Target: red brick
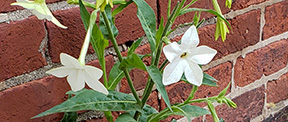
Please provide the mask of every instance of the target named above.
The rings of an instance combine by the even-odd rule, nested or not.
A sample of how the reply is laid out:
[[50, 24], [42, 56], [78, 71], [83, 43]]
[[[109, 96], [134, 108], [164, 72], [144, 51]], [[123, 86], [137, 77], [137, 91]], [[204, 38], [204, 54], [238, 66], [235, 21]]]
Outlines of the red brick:
[[261, 122], [287, 122], [288, 118], [287, 114], [288, 112], [288, 106], [286, 106], [286, 107], [276, 113], [275, 113], [272, 115], [271, 115]]
[[235, 0], [232, 4], [231, 9], [235, 10], [240, 9], [242, 9], [250, 6], [250, 5], [262, 3], [263, 2], [268, 1], [270, 0]]
[[62, 102], [66, 99], [65, 93], [71, 89], [65, 79], [60, 79], [50, 76], [42, 79], [23, 84], [19, 86], [14, 87], [4, 91], [0, 92], [0, 115], [1, 113], [0, 121], [5, 122], [9, 121], [14, 122], [20, 121], [25, 122], [37, 122], [41, 121], [45, 122], [52, 121], [58, 121], [62, 118], [62, 114], [55, 114], [44, 117], [33, 119], [31, 120], [30, 118], [40, 113], [45, 111]]
[[[15, 6], [9, 5], [12, 3], [17, 1], [15, 0], [0, 0], [0, 12], [7, 12], [11, 11], [25, 9], [19, 6]], [[47, 0], [46, 4], [47, 3], [51, 3], [59, 1], [64, 1], [62, 0]]]
[[44, 23], [35, 17], [29, 17], [29, 18], [19, 21], [12, 22], [9, 24], [4, 23], [0, 25], [1, 30], [0, 33], [0, 50], [1, 48], [0, 55], [0, 81], [28, 72], [30, 72], [46, 65], [45, 59], [43, 58], [41, 53], [38, 52], [40, 44], [45, 36]]
[[226, 42], [222, 42], [222, 40], [220, 36], [217, 41], [214, 41], [215, 39], [214, 35], [215, 31], [215, 24], [213, 25], [209, 25], [199, 29], [200, 46], [201, 45], [206, 45], [217, 50], [218, 52], [214, 59], [218, 59], [229, 54], [234, 53], [243, 49], [251, 45], [253, 45], [259, 42], [260, 26], [260, 10], [256, 10], [249, 12], [239, 16], [230, 21], [231, 27], [232, 25], [232, 30], [230, 30], [230, 34], [227, 34], [227, 40], [224, 41]]
[[[232, 100], [233, 101], [237, 104], [237, 108], [228, 108], [226, 104], [222, 104], [221, 106], [216, 107], [216, 111], [218, 115], [219, 118], [223, 118], [226, 122], [246, 122], [250, 121], [254, 118], [262, 114], [263, 106], [264, 108], [265, 96], [265, 89], [264, 85], [260, 87], [252, 90], [241, 95], [237, 97]], [[206, 118], [208, 122], [212, 122], [213, 120], [211, 115], [207, 115]]]
[[287, 65], [288, 55], [288, 47], [287, 49], [288, 44], [288, 40], [281, 40], [276, 42], [275, 42], [264, 47], [254, 51], [248, 54], [243, 59], [242, 57], [238, 58], [235, 67], [235, 77], [234, 77], [236, 85], [242, 87], [246, 85], [255, 81], [256, 80], [261, 78], [262, 74], [263, 74], [267, 76], [278, 71], [279, 70], [283, 68]]
[[[49, 35], [49, 47], [50, 47], [49, 51], [51, 58], [53, 62], [59, 62], [59, 56], [61, 52], [64, 52], [69, 54], [77, 58], [79, 54], [85, 37], [86, 32], [82, 23], [82, 21], [80, 15], [79, 8], [73, 8], [71, 9], [58, 11], [54, 12], [54, 16], [64, 25], [68, 27], [68, 29], [63, 29], [56, 26], [52, 23], [51, 22], [47, 22], [47, 27]], [[119, 31], [119, 35], [117, 36], [117, 40], [118, 44], [122, 44], [126, 42], [126, 41], [135, 40], [140, 37], [144, 35], [144, 32], [138, 19], [136, 14], [137, 10], [136, 5], [132, 4], [126, 8], [118, 15], [115, 18], [116, 27], [117, 27]], [[156, 11], [156, 1], [154, 0], [148, 0], [147, 2], [151, 5], [154, 10]], [[90, 53], [94, 51], [90, 48]], [[111, 42], [109, 46], [112, 46]]]
[[[179, 16], [175, 21], [175, 25], [177, 25], [185, 23], [189, 23], [193, 21], [194, 13], [195, 12], [192, 12], [187, 14]], [[214, 9], [213, 5], [211, 0], [199, 0], [190, 7], [196, 8], [213, 9]], [[160, 10], [160, 17], [164, 17], [165, 21], [167, 18], [167, 12], [168, 4], [168, 0], [159, 0]], [[228, 12], [230, 11], [229, 9], [225, 7], [225, 0], [218, 0], [219, 2], [219, 4], [223, 14]], [[201, 15], [201, 19], [204, 18], [210, 18], [214, 16], [215, 15], [206, 12], [202, 12]], [[172, 11], [178, 0], [172, 0], [171, 3], [171, 13]], [[190, 2], [189, 0], [185, 3], [188, 4]]]
[[287, 73], [283, 75], [279, 78], [279, 79], [271, 81], [268, 82], [267, 87], [267, 102], [269, 103], [271, 102], [276, 103], [281, 101], [282, 100], [288, 99], [288, 91], [287, 93], [288, 85], [288, 73]]
[[265, 16], [265, 25], [263, 31], [263, 38], [266, 39], [272, 36], [274, 36], [282, 33], [286, 31], [288, 31], [288, 18], [287, 14], [288, 8], [288, 1], [285, 1], [266, 7]]

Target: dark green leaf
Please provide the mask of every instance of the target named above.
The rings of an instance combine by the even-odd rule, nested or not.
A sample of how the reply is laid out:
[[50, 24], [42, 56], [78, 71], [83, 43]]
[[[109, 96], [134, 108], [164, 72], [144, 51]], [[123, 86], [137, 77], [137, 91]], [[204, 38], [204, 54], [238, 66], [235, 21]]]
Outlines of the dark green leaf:
[[65, 112], [63, 117], [60, 122], [76, 122], [76, 121], [78, 117], [78, 116], [77, 112]]
[[156, 38], [155, 36], [156, 40], [156, 47], [158, 48], [159, 45], [161, 40], [162, 34], [164, 30], [164, 20], [162, 16], [159, 26], [159, 27], [156, 33]]
[[152, 65], [152, 66], [147, 67], [147, 70], [150, 76], [155, 84], [155, 85], [157, 89], [160, 93], [167, 106], [167, 107], [171, 109], [171, 107], [168, 95], [164, 85], [163, 86], [162, 79], [162, 75], [158, 68], [156, 66]]
[[115, 122], [137, 122], [132, 116], [131, 117], [129, 113], [124, 113], [122, 114], [117, 118]]
[[128, 56], [132, 54], [132, 52], [133, 54], [136, 49], [136, 47], [137, 49], [143, 39], [143, 37], [140, 38], [136, 41], [134, 42], [133, 43], [129, 49], [128, 50], [127, 54]]
[[124, 69], [129, 67], [127, 66], [133, 66], [135, 67], [143, 70], [146, 71], [146, 67], [144, 63], [142, 61], [137, 54], [134, 53], [128, 56], [128, 57], [123, 59], [120, 64], [119, 67], [119, 69], [123, 70]]
[[137, 14], [138, 19], [139, 19], [143, 29], [148, 39], [150, 45], [151, 51], [152, 53], [156, 49], [155, 44], [156, 25], [156, 17], [154, 12], [152, 8], [143, 0], [133, 0], [137, 6], [138, 7]]
[[[117, 61], [113, 66], [109, 74], [108, 85], [109, 86], [108, 90], [114, 90], [119, 82], [120, 82], [121, 79], [125, 77], [125, 75], [123, 71], [119, 69], [120, 61]], [[134, 67], [128, 67], [128, 71], [130, 72]]]
[[[107, 15], [108, 19], [109, 19], [109, 23], [112, 29], [112, 31], [114, 35], [115, 38], [118, 34], [118, 29], [116, 27], [112, 17], [111, 9], [110, 5], [108, 5], [104, 8], [106, 9], [104, 10]], [[108, 30], [107, 30], [104, 19], [102, 14], [100, 14], [100, 18], [99, 27], [101, 31], [103, 34], [104, 38], [108, 40], [110, 39], [109, 36]]]
[[[146, 104], [145, 104], [143, 108], [140, 116], [138, 120], [138, 122], [147, 122], [147, 120], [150, 115], [158, 113], [158, 111], [154, 108]], [[135, 113], [135, 111], [132, 111], [128, 113], [131, 115], [132, 117]]]
[[62, 112], [72, 112], [84, 110], [108, 111], [141, 111], [141, 107], [136, 103], [136, 101], [132, 95], [126, 94], [114, 91], [109, 91], [109, 95], [106, 96], [106, 95], [99, 92], [93, 90], [83, 89], [82, 90], [78, 92], [74, 92], [70, 91], [66, 94], [74, 94], [75, 96], [56, 106], [44, 112], [37, 115], [38, 116], [32, 117], [35, 118], [40, 117], [52, 114]]
[[83, 4], [82, 0], [79, 0], [80, 14], [83, 24], [86, 30], [88, 29], [89, 24], [90, 16], [89, 12], [88, 12]]
[[[112, 17], [113, 17], [119, 13], [130, 4], [133, 2], [131, 1], [126, 1], [128, 2], [124, 1], [126, 3], [121, 3], [121, 5], [120, 5], [115, 9], [114, 9], [112, 13]], [[113, 0], [113, 2], [114, 2], [114, 1]]]
[[181, 12], [180, 12], [179, 16], [190, 12], [197, 11], [202, 11], [210, 13], [216, 15], [216, 16], [221, 18], [221, 19], [225, 21], [225, 23], [229, 26], [230, 30], [232, 28], [229, 22], [221, 15], [215, 11], [211, 9], [207, 9], [193, 8], [190, 8], [186, 9]]

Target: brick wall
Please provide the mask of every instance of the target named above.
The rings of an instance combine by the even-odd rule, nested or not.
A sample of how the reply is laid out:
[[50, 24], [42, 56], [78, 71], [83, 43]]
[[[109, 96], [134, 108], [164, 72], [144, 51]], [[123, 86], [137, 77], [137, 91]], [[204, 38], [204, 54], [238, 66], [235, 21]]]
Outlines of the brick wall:
[[[288, 67], [287, 63], [288, 57], [288, 0], [234, 0], [231, 10], [224, 7], [225, 0], [218, 0], [225, 16], [231, 24], [233, 29], [224, 43], [220, 39], [214, 42], [215, 23], [215, 19], [212, 14], [203, 13], [201, 16], [206, 18], [205, 25], [199, 29], [200, 41], [201, 45], [207, 45], [217, 50], [218, 53], [211, 63], [203, 67], [206, 72], [219, 80], [217, 89], [205, 86], [201, 86], [195, 96], [197, 98], [217, 95], [229, 82], [233, 82], [228, 95], [239, 107], [236, 109], [228, 108], [224, 105], [215, 105], [219, 116], [228, 122], [241, 121], [275, 121], [279, 122], [287, 120], [288, 102]], [[30, 118], [62, 102], [66, 99], [65, 92], [70, 89], [65, 78], [61, 79], [45, 74], [48, 69], [59, 66], [59, 53], [64, 52], [76, 57], [79, 55], [80, 49], [84, 38], [85, 32], [79, 14], [79, 7], [72, 5], [67, 5], [65, 1], [61, 0], [47, 0], [48, 6], [52, 10], [55, 17], [63, 24], [69, 27], [66, 31], [57, 27], [50, 22], [39, 20], [28, 11], [18, 7], [9, 5], [16, 0], [0, 0], [0, 119], [1, 122], [34, 121], [32, 122], [45, 121], [59, 121], [63, 114], [56, 114], [31, 120]], [[131, 4], [120, 14], [116, 16], [116, 26], [118, 27], [120, 36], [117, 37], [121, 51], [125, 54], [127, 47], [125, 42], [132, 41], [145, 35], [136, 16], [136, 6]], [[166, 87], [172, 103], [181, 102], [190, 94], [191, 86], [186, 85], [182, 82], [177, 83]], [[136, 69], [130, 73], [134, 81], [134, 85], [141, 96], [148, 74]], [[105, 120], [102, 113], [90, 111], [79, 112], [79, 121], [95, 122]], [[168, 0], [146, 0], [156, 13], [160, 16], [165, 16]], [[158, 97], [158, 93], [155, 89], [147, 102], [158, 110], [162, 110], [165, 106], [164, 102]], [[108, 73], [112, 67], [115, 59], [115, 53], [111, 47], [105, 50]], [[91, 65], [99, 67], [96, 57], [91, 48], [87, 57], [87, 62]], [[169, 38], [176, 41], [180, 39], [187, 27], [183, 27], [176, 30]], [[194, 7], [212, 8], [212, 4], [210, 0], [198, 0]], [[176, 20], [176, 24], [181, 24], [192, 21], [193, 14], [188, 14], [180, 17]], [[124, 78], [120, 85], [119, 90], [123, 92], [130, 93], [128, 86]], [[149, 46], [146, 41], [136, 52], [143, 53], [149, 52]], [[197, 122], [204, 121], [212, 122], [211, 116], [205, 116], [192, 120]], [[185, 121], [187, 119], [173, 116], [181, 121]], [[175, 5], [176, 0], [172, 0], [172, 5]], [[164, 121], [172, 120], [172, 116]], [[113, 111], [114, 116], [119, 114]], [[145, 60], [149, 64], [149, 58]], [[204, 104], [196, 104], [204, 107]]]

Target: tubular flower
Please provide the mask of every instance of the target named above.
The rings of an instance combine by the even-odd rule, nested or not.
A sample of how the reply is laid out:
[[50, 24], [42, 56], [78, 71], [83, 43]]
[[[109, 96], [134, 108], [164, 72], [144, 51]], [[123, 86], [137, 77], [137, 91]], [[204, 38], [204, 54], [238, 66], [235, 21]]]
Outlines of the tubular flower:
[[45, 73], [51, 74], [57, 77], [62, 78], [68, 76], [67, 79], [68, 82], [73, 92], [74, 91], [78, 91], [84, 88], [86, 82], [88, 86], [94, 90], [102, 93], [108, 95], [108, 91], [105, 87], [99, 80], [103, 74], [102, 70], [99, 69], [95, 67], [86, 65], [80, 65], [79, 61], [68, 54], [62, 53], [60, 55], [60, 60], [62, 65], [64, 65], [64, 66], [49, 70]]
[[113, 8], [113, 0], [97, 0], [96, 3], [96, 8], [97, 10], [100, 6], [100, 10], [103, 11], [104, 11], [105, 8], [108, 3], [110, 3], [108, 4], [112, 7], [110, 8]]
[[27, 9], [30, 9], [35, 16], [39, 19], [41, 20], [44, 19], [48, 19], [46, 20], [50, 21], [56, 25], [62, 28], [66, 29], [67, 27], [61, 24], [53, 15], [48, 8], [45, 2], [45, 0], [37, 0], [33, 1], [25, 0], [15, 0], [18, 1], [11, 4], [12, 5], [18, 5], [23, 7]]
[[169, 85], [178, 82], [181, 78], [183, 74], [183, 72], [188, 81], [189, 82], [194, 85], [199, 86], [202, 84], [203, 76], [203, 72], [199, 65], [197, 64], [204, 65], [210, 62], [213, 58], [216, 55], [217, 51], [207, 46], [202, 46], [196, 47], [199, 43], [199, 39], [196, 27], [195, 26], [191, 26], [184, 34], [181, 40], [181, 44], [180, 45], [175, 42], [171, 43], [163, 48], [163, 51], [166, 57], [170, 63], [164, 69], [162, 81], [164, 85]]
[[[221, 36], [223, 43], [226, 39], [226, 34], [229, 33], [229, 30], [226, 25], [224, 21], [225, 20], [223, 20], [219, 17], [217, 17], [216, 29], [215, 34], [215, 40], [217, 40], [221, 34]], [[212, 0], [215, 11], [222, 16], [223, 16], [221, 10], [217, 1], [218, 0]], [[226, 4], [227, 6], [227, 1], [230, 1], [228, 0], [226, 0]], [[230, 0], [231, 1], [231, 5], [232, 3], [232, 1]]]

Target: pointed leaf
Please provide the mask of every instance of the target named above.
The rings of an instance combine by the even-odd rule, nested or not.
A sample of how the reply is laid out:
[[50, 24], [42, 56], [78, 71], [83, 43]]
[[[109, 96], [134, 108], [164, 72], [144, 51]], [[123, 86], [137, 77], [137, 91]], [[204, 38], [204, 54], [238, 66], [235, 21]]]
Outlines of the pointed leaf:
[[[112, 18], [113, 17], [119, 13], [130, 4], [133, 2], [131, 1], [126, 1], [128, 2], [124, 1], [126, 3], [123, 3], [117, 7], [117, 8], [113, 10], [112, 14]], [[113, 2], [114, 4], [114, 1]]]
[[146, 35], [148, 39], [150, 45], [151, 51], [152, 53], [156, 49], [155, 44], [156, 25], [156, 17], [154, 12], [152, 8], [143, 0], [133, 0], [137, 6], [138, 8], [137, 12], [137, 16], [141, 23], [142, 27], [143, 28]]
[[143, 70], [146, 71], [146, 67], [144, 63], [142, 61], [137, 54], [134, 53], [132, 54], [126, 58], [123, 59], [119, 66], [119, 69], [123, 70], [124, 69], [129, 67], [127, 66], [133, 66], [135, 67]]
[[117, 118], [115, 122], [137, 122], [132, 116], [131, 117], [129, 113], [124, 113], [122, 114]]
[[157, 89], [160, 93], [167, 106], [167, 107], [171, 109], [171, 107], [168, 95], [164, 85], [162, 81], [162, 74], [156, 66], [152, 65], [152, 66], [147, 67], [147, 70], [151, 78], [155, 84], [155, 85]]
[[86, 30], [87, 30], [89, 25], [90, 15], [88, 11], [86, 9], [82, 1], [83, 0], [79, 0], [80, 14], [83, 24]]
[[[125, 75], [123, 71], [119, 69], [120, 61], [117, 61], [113, 66], [109, 74], [108, 85], [108, 87], [109, 85], [108, 90], [114, 90], [119, 82], [121, 81], [121, 79], [125, 77]], [[129, 72], [135, 67], [128, 67], [128, 72]]]
[[[115, 38], [118, 34], [118, 30], [117, 27], [116, 27], [112, 17], [111, 9], [110, 5], [108, 5], [106, 6], [104, 11], [105, 11], [109, 20], [109, 23], [112, 29], [114, 36]], [[100, 29], [103, 34], [104, 38], [108, 40], [110, 39], [109, 36], [108, 30], [107, 30], [104, 19], [102, 14], [100, 14], [100, 18], [99, 27]]]
[[137, 41], [133, 42], [133, 43], [129, 49], [128, 50], [127, 54], [128, 56], [135, 52], [136, 48], [138, 48], [138, 47], [142, 41], [143, 39], [143, 37], [139, 38]]
[[164, 20], [162, 16], [159, 26], [159, 28], [156, 33], [156, 38], [155, 36], [156, 40], [156, 47], [157, 49], [160, 43], [162, 34], [164, 30]]
[[[206, 73], [203, 72], [203, 76], [202, 85], [205, 85], [217, 87], [217, 83], [213, 81], [218, 81], [216, 79]], [[182, 75], [182, 78], [180, 80], [190, 84], [186, 78], [185, 75]]]
[[131, 110], [137, 111], [141, 111], [141, 110], [140, 106], [136, 103], [136, 101], [132, 95], [126, 94], [114, 91], [109, 91], [109, 95], [106, 95], [99, 92], [93, 90], [83, 89], [82, 91], [76, 92], [69, 91], [67, 94], [75, 94], [75, 96], [56, 106], [44, 112], [37, 115], [38, 116], [32, 117], [35, 118], [40, 117], [52, 114], [62, 112], [72, 112], [84, 110], [108, 111], [133, 111]]

